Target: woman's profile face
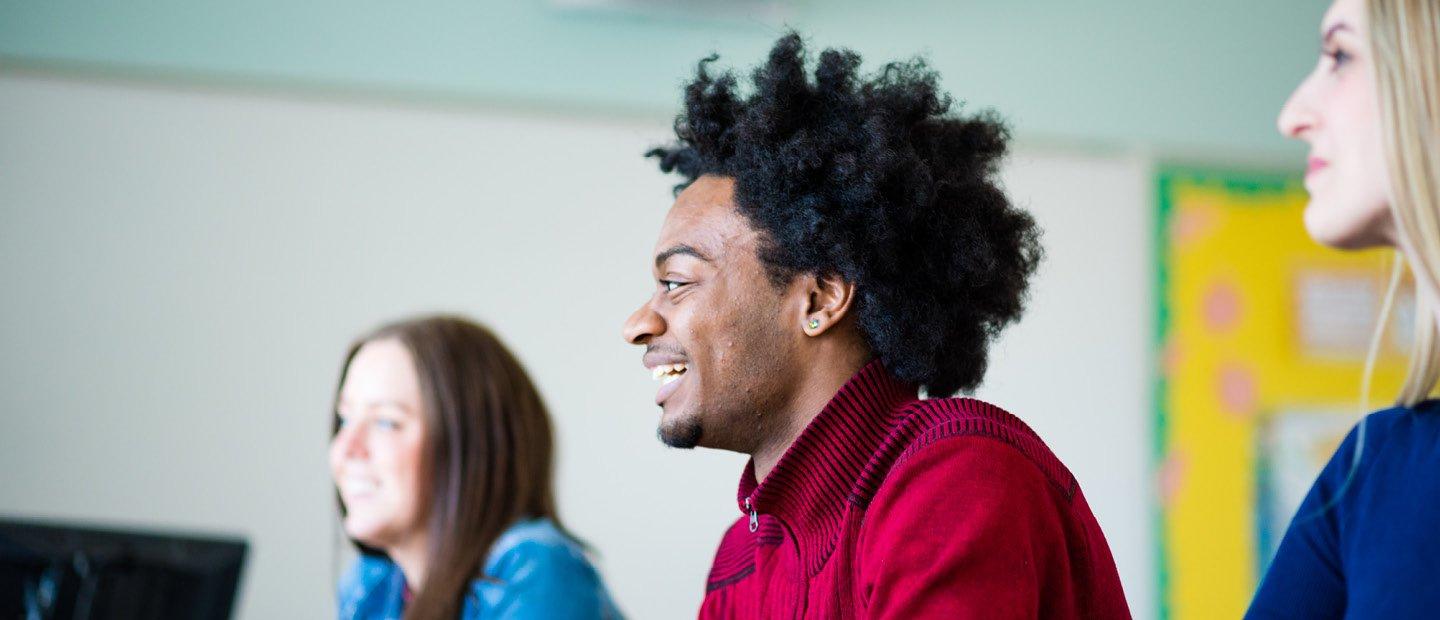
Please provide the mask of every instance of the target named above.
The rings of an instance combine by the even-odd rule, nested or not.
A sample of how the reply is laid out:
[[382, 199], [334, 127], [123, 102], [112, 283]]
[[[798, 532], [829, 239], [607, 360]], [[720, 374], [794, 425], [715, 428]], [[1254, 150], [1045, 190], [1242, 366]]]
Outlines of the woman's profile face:
[[331, 472], [345, 508], [344, 529], [350, 537], [372, 547], [387, 549], [423, 540], [426, 511], [423, 499], [422, 460], [424, 421], [418, 376], [410, 351], [397, 339], [383, 339], [365, 343], [350, 361], [339, 395], [337, 413], [342, 423], [332, 439], [329, 454]]
[[1305, 183], [1311, 199], [1304, 213], [1304, 223], [1310, 236], [1323, 244], [1350, 249], [1395, 244], [1394, 224], [1389, 209], [1389, 186], [1383, 149], [1378, 97], [1369, 46], [1364, 0], [1337, 0], [1326, 13], [1321, 26], [1321, 56], [1316, 67], [1296, 89], [1282, 109], [1277, 123], [1283, 135], [1308, 142], [1310, 148]]

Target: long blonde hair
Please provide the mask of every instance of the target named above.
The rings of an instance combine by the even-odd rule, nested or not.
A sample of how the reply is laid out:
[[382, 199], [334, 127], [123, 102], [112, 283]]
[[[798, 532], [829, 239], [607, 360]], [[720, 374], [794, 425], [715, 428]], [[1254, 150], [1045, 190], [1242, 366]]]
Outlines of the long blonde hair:
[[[1440, 0], [1367, 0], [1367, 13], [1390, 188], [1390, 205], [1401, 245], [1408, 250], [1397, 258], [1379, 328], [1383, 330], [1399, 284], [1402, 262], [1415, 277], [1414, 339], [1407, 374], [1395, 403], [1411, 407], [1427, 397], [1440, 379], [1440, 349], [1435, 310], [1440, 307]], [[1367, 392], [1371, 368], [1366, 369]]]

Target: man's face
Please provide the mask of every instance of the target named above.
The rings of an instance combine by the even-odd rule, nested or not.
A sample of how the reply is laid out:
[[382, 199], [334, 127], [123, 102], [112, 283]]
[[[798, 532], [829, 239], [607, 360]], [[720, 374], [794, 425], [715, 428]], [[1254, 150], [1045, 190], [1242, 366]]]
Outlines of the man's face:
[[672, 447], [708, 447], [751, 453], [774, 429], [776, 411], [788, 405], [798, 369], [795, 360], [803, 308], [770, 281], [757, 255], [758, 234], [734, 205], [733, 179], [703, 175], [681, 193], [668, 213], [655, 248], [654, 274], [657, 286], [651, 297], [628, 318], [622, 333], [629, 343], [645, 346], [644, 364], [661, 383], [655, 401], [662, 409], [659, 431], [661, 440]]

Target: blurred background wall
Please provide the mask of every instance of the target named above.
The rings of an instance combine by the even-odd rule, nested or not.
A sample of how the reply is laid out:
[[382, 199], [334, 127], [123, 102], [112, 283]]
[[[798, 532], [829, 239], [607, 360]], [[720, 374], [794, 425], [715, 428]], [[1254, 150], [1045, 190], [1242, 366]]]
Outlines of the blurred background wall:
[[873, 67], [923, 52], [951, 92], [974, 108], [994, 106], [1013, 123], [1018, 145], [1003, 173], [1008, 189], [1044, 226], [1047, 252], [1026, 318], [998, 343], [987, 384], [977, 393], [1029, 421], [1077, 475], [1106, 531], [1136, 617], [1155, 617], [1158, 605], [1150, 387], [1153, 373], [1153, 168], [1175, 159], [1299, 166], [1299, 148], [1284, 144], [1272, 128], [1280, 103], [1313, 62], [1320, 2], [834, 2], [750, 3], [733, 10], [692, 2], [632, 2], [618, 9], [587, 0], [474, 3], [286, 3], [267, 1], [241, 4], [0, 2], [0, 359], [0, 513], [239, 533], [252, 543], [239, 606], [240, 618], [332, 616], [333, 580], [345, 556], [324, 459], [330, 401], [343, 347], [357, 332], [407, 313], [440, 310], [471, 314], [496, 328], [533, 371], [558, 421], [562, 515], [600, 551], [599, 563], [622, 607], [636, 618], [683, 617], [694, 613], [717, 536], [737, 514], [732, 494], [744, 458], [726, 452], [665, 450], [654, 438], [653, 383], [619, 333], [620, 323], [651, 289], [647, 260], [673, 185], [639, 154], [663, 140], [695, 60], [717, 50], [729, 66], [753, 65], [788, 23], [822, 46], [852, 46]]

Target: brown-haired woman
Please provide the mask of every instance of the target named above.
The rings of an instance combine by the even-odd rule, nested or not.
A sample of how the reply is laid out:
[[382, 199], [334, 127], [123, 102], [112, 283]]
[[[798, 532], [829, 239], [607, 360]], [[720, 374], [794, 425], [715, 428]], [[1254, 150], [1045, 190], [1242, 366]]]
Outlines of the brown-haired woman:
[[492, 333], [471, 321], [453, 317], [427, 317], [390, 324], [358, 339], [346, 355], [337, 394], [329, 459], [347, 534], [362, 555], [341, 580], [338, 596], [340, 618], [608, 618], [620, 617], [601, 580], [576, 543], [559, 524], [552, 485], [552, 431], [543, 401], [519, 362]]

